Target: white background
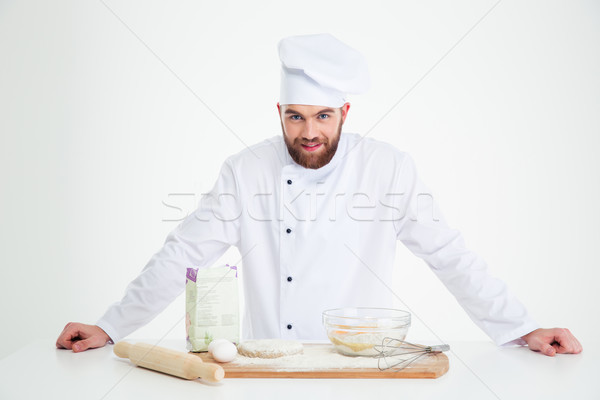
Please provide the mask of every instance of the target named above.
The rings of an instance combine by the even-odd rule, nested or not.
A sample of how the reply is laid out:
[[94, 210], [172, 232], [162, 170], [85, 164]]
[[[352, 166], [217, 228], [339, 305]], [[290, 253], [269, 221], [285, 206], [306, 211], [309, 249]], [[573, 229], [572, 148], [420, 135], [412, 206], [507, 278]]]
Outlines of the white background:
[[[434, 193], [449, 223], [462, 231], [469, 247], [485, 257], [493, 274], [504, 279], [544, 327], [567, 326], [588, 346], [593, 346], [598, 328], [598, 249], [600, 242], [600, 163], [598, 159], [600, 127], [600, 5], [592, 1], [337, 1], [169, 2], [147, 1], [0, 1], [0, 287], [2, 324], [0, 357], [37, 338], [55, 338], [68, 321], [94, 323], [160, 247], [176, 221], [194, 209], [200, 194], [209, 190], [225, 157], [281, 131], [276, 113], [279, 79], [278, 40], [288, 35], [328, 32], [366, 54], [373, 77], [370, 93], [354, 97], [345, 130], [389, 142], [414, 156], [421, 176]], [[411, 337], [448, 340], [487, 340], [423, 263], [399, 245], [394, 291], [414, 313]], [[184, 338], [184, 302], [182, 297], [150, 324], [134, 336]], [[238, 253], [232, 249], [222, 261], [238, 263]]]

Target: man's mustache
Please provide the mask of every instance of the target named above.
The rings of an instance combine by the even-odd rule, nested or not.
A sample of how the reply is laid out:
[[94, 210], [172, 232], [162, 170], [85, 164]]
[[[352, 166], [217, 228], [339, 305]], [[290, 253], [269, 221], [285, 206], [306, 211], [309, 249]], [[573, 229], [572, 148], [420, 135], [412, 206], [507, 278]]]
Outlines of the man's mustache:
[[300, 139], [295, 141], [301, 144], [324, 144], [328, 143], [327, 139], [322, 140], [317, 138], [315, 138], [310, 140], [304, 139]]

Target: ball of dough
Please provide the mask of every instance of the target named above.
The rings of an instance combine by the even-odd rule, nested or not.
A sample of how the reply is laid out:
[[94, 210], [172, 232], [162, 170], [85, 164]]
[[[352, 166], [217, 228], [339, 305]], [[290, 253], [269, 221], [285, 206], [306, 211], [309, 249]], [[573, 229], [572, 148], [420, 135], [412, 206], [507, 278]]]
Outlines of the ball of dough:
[[210, 342], [208, 346], [207, 350], [209, 354], [212, 354], [212, 349], [213, 351], [214, 347], [220, 343], [227, 342], [232, 343], [226, 339], [222, 339], [222, 338], [220, 339], [215, 339]]
[[296, 341], [276, 339], [265, 339], [263, 340], [251, 340], [242, 342], [238, 346], [238, 352], [242, 355], [249, 357], [260, 358], [275, 358], [297, 354], [303, 353], [303, 348], [302, 343]]
[[237, 355], [237, 350], [236, 346], [232, 343], [228, 341], [222, 341], [215, 344], [212, 350], [212, 356], [214, 360], [220, 362], [224, 363], [233, 361]]

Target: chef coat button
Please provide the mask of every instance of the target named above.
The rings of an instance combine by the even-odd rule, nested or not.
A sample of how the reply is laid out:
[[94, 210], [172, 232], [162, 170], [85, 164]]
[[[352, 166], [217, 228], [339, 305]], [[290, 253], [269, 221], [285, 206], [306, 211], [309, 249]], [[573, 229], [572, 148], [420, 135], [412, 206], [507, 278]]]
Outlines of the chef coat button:
[[288, 282], [291, 282], [292, 281], [292, 277], [290, 276], [288, 276], [287, 279]]
[[292, 329], [292, 325], [290, 324], [288, 324], [287, 327], [288, 330], [291, 330]]
[[287, 228], [286, 231], [289, 235], [292, 231], [290, 228]]
[[292, 180], [289, 180], [288, 178], [287, 183], [289, 185], [293, 184], [292, 183]]

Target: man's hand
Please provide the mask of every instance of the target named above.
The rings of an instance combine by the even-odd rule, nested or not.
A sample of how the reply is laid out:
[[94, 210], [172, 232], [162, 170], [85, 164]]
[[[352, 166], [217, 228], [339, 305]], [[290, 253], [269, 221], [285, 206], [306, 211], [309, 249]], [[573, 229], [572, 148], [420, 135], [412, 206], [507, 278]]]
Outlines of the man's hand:
[[564, 328], [543, 329], [539, 328], [522, 337], [527, 343], [529, 347], [532, 351], [538, 351], [548, 356], [553, 356], [558, 353], [561, 354], [568, 354], [566, 353], [579, 354], [582, 350], [582, 346], [572, 333], [568, 329]]
[[96, 325], [89, 325], [78, 323], [69, 322], [65, 327], [59, 336], [56, 343], [56, 348], [71, 349], [75, 352], [80, 352], [92, 348], [103, 347], [110, 339], [106, 332]]

